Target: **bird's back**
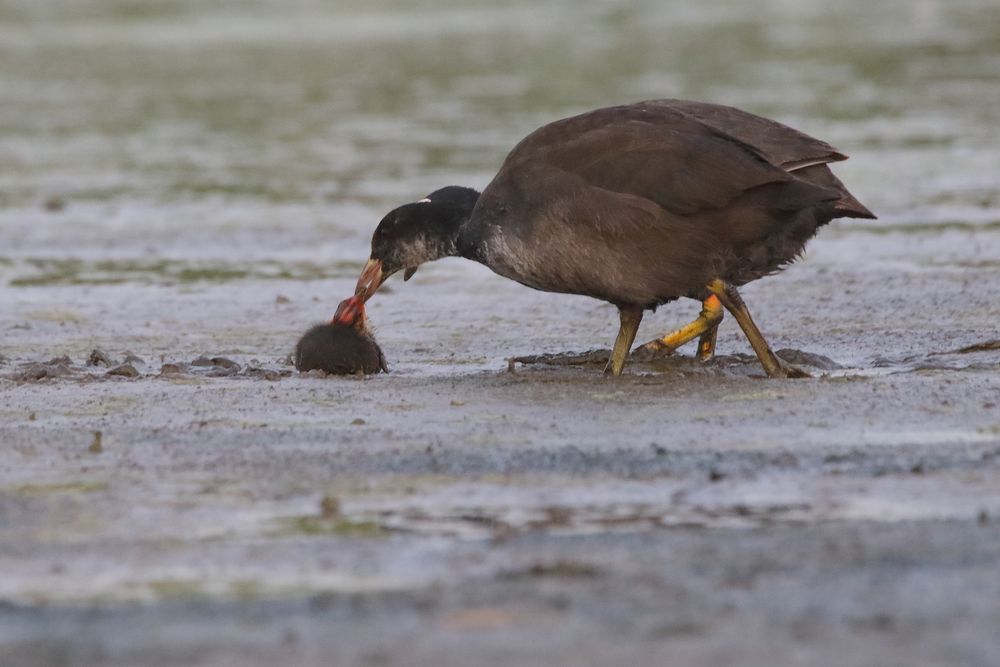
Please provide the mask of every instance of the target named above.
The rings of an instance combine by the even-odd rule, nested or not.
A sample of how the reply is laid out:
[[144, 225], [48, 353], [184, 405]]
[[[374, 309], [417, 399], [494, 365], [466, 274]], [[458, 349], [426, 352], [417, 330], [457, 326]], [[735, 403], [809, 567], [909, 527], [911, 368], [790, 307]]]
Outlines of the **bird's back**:
[[[695, 101], [672, 99], [656, 99], [625, 105], [602, 108], [550, 123], [532, 132], [516, 145], [504, 160], [504, 168], [526, 161], [550, 161], [556, 164], [579, 164], [582, 139], [606, 131], [618, 142], [623, 138], [622, 129], [628, 125], [642, 123], [662, 132], [712, 137], [733, 145], [741, 145], [747, 150], [786, 172], [797, 172], [808, 167], [846, 160], [848, 156], [825, 142], [779, 122], [729, 106]], [[819, 184], [835, 187], [841, 191], [843, 201], [838, 208], [844, 217], [874, 218], [870, 211], [853, 198], [843, 185], [827, 170], [814, 170], [806, 178], [811, 181], [819, 173]], [[635, 140], [642, 141], [644, 137], [640, 135]]]

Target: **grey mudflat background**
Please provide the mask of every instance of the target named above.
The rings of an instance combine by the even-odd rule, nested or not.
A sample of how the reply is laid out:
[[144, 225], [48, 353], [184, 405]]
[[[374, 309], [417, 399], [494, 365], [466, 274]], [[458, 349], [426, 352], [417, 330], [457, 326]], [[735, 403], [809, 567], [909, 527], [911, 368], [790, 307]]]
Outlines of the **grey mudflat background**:
[[[637, 2], [423, 3], [248, 2], [229, 7], [197, 2], [0, 1], [0, 665], [388, 665], [993, 666], [1000, 660], [1000, 135], [1000, 6], [975, 0], [861, 2]], [[813, 241], [802, 263], [745, 289], [746, 300], [773, 345], [808, 367], [812, 380], [766, 381], [731, 319], [722, 324], [717, 361], [703, 366], [686, 356], [629, 365], [623, 378], [607, 379], [596, 365], [506, 364], [509, 357], [607, 348], [617, 331], [614, 308], [591, 300], [533, 292], [458, 259], [423, 267], [407, 285], [393, 279], [368, 310], [393, 372], [367, 379], [298, 376], [286, 361], [297, 337], [351, 292], [372, 229], [385, 211], [448, 183], [484, 186], [514, 142], [543, 122], [608, 103], [664, 96], [715, 100], [775, 117], [829, 141], [853, 157], [836, 171], [880, 220], [834, 224]], [[692, 319], [699, 305], [680, 301], [645, 318], [641, 340]]]

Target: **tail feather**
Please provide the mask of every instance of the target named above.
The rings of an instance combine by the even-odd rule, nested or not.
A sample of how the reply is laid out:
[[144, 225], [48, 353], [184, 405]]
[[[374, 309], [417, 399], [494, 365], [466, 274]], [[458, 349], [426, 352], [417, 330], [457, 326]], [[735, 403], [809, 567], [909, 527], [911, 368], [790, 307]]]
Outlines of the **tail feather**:
[[844, 217], [868, 219], [877, 219], [874, 214], [851, 194], [843, 184], [832, 172], [826, 164], [815, 164], [794, 171], [794, 176], [803, 180], [835, 190], [839, 193], [839, 197], [833, 207], [834, 211], [839, 215], [835, 217]]
[[873, 213], [845, 189], [841, 197], [838, 201], [834, 208], [841, 213], [843, 217], [867, 219], [878, 219]]

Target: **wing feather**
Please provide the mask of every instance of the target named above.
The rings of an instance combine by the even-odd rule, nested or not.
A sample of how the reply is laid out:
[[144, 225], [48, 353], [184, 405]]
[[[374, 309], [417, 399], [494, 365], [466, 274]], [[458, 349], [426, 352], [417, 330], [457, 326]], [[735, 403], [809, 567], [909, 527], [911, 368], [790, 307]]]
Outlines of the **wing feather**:
[[748, 190], [761, 185], [789, 181], [792, 177], [782, 168], [773, 164], [753, 147], [697, 123], [682, 119], [669, 125], [637, 118], [599, 124], [573, 136], [563, 135], [562, 141], [546, 141], [514, 151], [505, 164], [505, 169], [516, 169], [527, 161], [536, 166], [543, 164], [577, 176], [590, 185], [614, 192], [642, 197], [675, 214], [686, 215], [724, 207]]

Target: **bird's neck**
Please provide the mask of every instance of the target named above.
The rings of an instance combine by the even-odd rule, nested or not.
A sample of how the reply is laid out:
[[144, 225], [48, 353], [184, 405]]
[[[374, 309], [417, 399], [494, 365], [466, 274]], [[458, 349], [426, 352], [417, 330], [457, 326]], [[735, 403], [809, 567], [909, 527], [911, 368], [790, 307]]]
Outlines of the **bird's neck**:
[[431, 237], [437, 240], [440, 244], [439, 252], [441, 257], [458, 256], [465, 256], [460, 241], [461, 231], [469, 220], [475, 207], [479, 192], [465, 188], [467, 196], [444, 202], [434, 201], [426, 205], [434, 207], [433, 215], [430, 219]]

